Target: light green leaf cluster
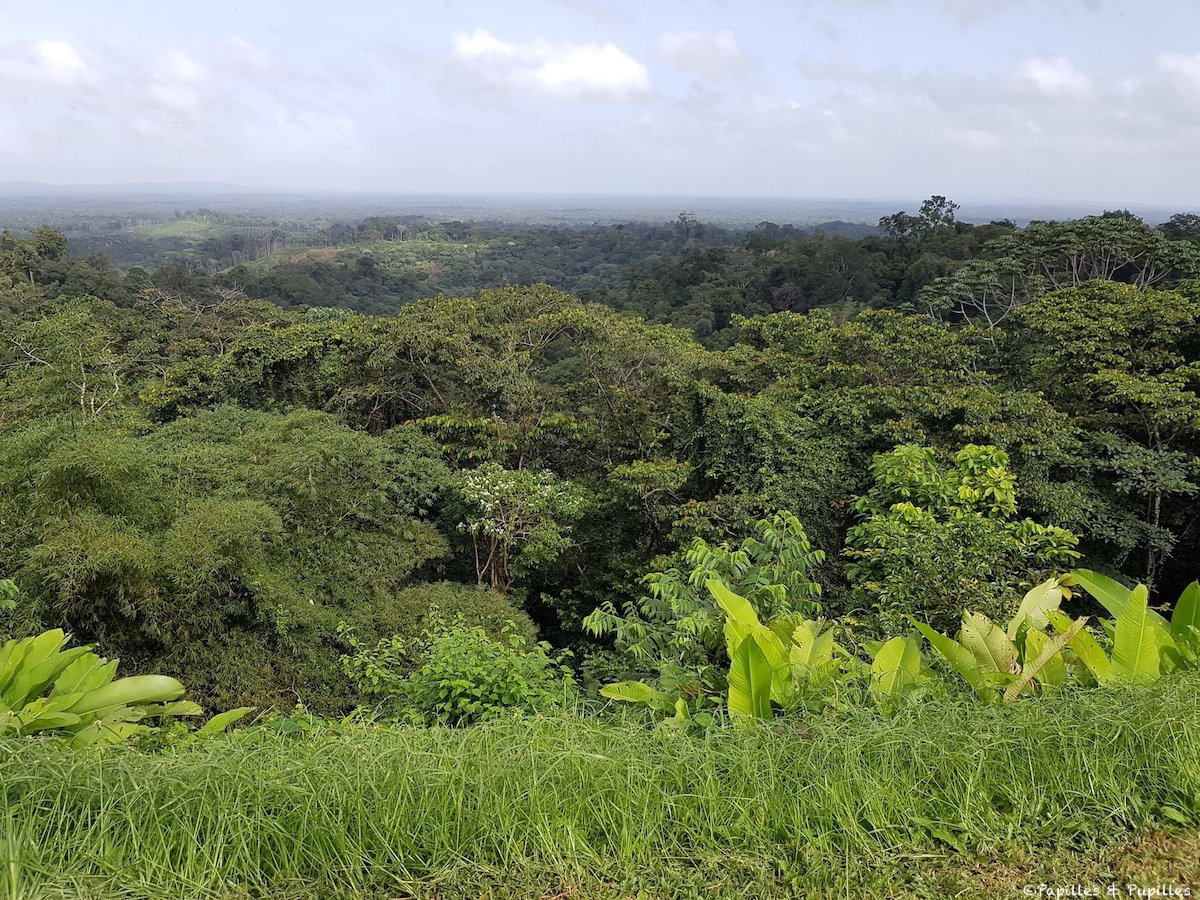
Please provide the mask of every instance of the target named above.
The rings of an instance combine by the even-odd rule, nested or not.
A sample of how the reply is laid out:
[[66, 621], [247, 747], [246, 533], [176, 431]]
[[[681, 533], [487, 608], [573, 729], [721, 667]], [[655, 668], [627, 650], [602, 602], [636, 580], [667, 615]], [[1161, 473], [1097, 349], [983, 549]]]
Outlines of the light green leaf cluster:
[[75, 747], [123, 741], [145, 727], [139, 724], [148, 717], [201, 715], [202, 711], [196, 703], [180, 700], [185, 690], [179, 681], [162, 675], [143, 675], [114, 679], [118, 662], [97, 656], [86, 646], [64, 650], [69, 638], [60, 630], [51, 630], [34, 637], [9, 641], [0, 648], [0, 736], [8, 732], [21, 736], [43, 733], [62, 735]]
[[[1099, 573], [1080, 568], [1069, 575], [1049, 580], [1029, 591], [1006, 630], [979, 613], [966, 613], [955, 640], [914, 619], [914, 625], [984, 702], [1010, 701], [1046, 688], [1060, 688], [1070, 683], [1149, 682], [1173, 671], [1196, 667], [1200, 660], [1200, 632], [1195, 625], [1200, 614], [1200, 585], [1194, 582], [1184, 591], [1171, 624], [1147, 606], [1148, 591], [1142, 584], [1131, 590]], [[1114, 621], [1101, 623], [1112, 638], [1111, 657], [1087, 628], [1087, 616], [1072, 620], [1057, 608], [1074, 584], [1082, 586], [1112, 614]]]
[[883, 631], [893, 631], [909, 613], [943, 626], [950, 624], [966, 609], [982, 610], [993, 616], [1014, 602], [1020, 583], [1029, 574], [1064, 568], [1078, 559], [1076, 536], [1064, 529], [1017, 518], [1017, 485], [1006, 453], [995, 446], [967, 445], [955, 455], [953, 468], [942, 467], [933, 449], [909, 444], [876, 456], [871, 465], [875, 485], [854, 504], [862, 520], [847, 531], [847, 575], [860, 602], [880, 609]]

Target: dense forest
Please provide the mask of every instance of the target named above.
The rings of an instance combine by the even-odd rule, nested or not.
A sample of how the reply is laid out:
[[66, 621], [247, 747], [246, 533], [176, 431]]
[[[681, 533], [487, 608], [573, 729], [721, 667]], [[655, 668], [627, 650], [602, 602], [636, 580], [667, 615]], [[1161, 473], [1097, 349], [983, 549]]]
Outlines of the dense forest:
[[1154, 228], [1123, 211], [1069, 221], [962, 223], [945, 197], [867, 226], [716, 228], [687, 213], [660, 225], [526, 226], [381, 216], [348, 223], [268, 223], [200, 209], [171, 219], [73, 231], [44, 226], [0, 234], [0, 890], [14, 898], [564, 898], [1072, 896], [1183, 896], [1198, 881], [1200, 560], [1200, 217], [1183, 213]]
[[155, 270], [147, 258], [122, 257], [123, 267], [85, 241], [82, 255], [54, 228], [0, 237], [0, 560], [26, 599], [1, 622], [13, 634], [58, 626], [121, 657], [124, 668], [178, 675], [206, 705], [290, 706], [298, 699], [320, 711], [345, 712], [361, 700], [337, 662], [352, 646], [420, 632], [433, 608], [500, 633], [507, 621], [563, 650], [588, 690], [621, 677], [662, 676], [663, 579], [689, 565], [696, 548], [754, 542], [766, 522], [809, 543], [822, 616], [843, 619], [858, 642], [900, 634], [909, 615], [946, 629], [968, 608], [1003, 615], [1033, 583], [1077, 564], [1151, 586], [1153, 602], [1168, 605], [1195, 576], [1199, 555], [1200, 219], [1182, 214], [1154, 229], [1124, 211], [1066, 222], [963, 224], [953, 203], [934, 196], [916, 214], [896, 213], [872, 228], [807, 230], [765, 223], [745, 234], [706, 226], [686, 213], [663, 225], [531, 229], [376, 218], [325, 230], [321, 246], [287, 251], [281, 234], [262, 234], [264, 261], [238, 262], [247, 245], [206, 240]]

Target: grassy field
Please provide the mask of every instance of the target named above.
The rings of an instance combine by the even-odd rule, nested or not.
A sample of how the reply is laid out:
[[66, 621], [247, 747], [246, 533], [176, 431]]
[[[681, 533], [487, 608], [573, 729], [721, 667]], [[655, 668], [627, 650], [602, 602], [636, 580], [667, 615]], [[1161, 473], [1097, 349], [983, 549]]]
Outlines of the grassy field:
[[273, 897], [1020, 897], [1026, 885], [1051, 887], [1172, 884], [1200, 888], [1200, 710], [1196, 677], [1146, 688], [1096, 691], [993, 708], [950, 703], [916, 705], [888, 719], [873, 713], [688, 735], [627, 723], [578, 718], [506, 721], [464, 730], [354, 726], [320, 727], [296, 736], [251, 727], [219, 740], [159, 750], [120, 748], [71, 754], [46, 741], [0, 744], [0, 776], [5, 804], [0, 829], [0, 897]]

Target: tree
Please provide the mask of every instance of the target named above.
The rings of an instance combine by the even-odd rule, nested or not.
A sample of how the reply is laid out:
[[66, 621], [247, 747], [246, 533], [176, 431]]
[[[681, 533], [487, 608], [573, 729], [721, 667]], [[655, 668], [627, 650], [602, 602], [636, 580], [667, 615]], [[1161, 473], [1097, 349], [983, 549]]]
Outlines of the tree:
[[1143, 290], [1132, 284], [1095, 281], [1045, 295], [1021, 309], [1009, 367], [1024, 373], [1058, 408], [1072, 415], [1086, 435], [1086, 450], [1078, 463], [1114, 491], [1108, 513], [1097, 517], [1093, 531], [1123, 555], [1139, 547], [1145, 554], [1144, 580], [1152, 584], [1163, 559], [1172, 553], [1190, 514], [1184, 500], [1196, 493], [1200, 468], [1200, 336], [1200, 287], [1193, 283], [1177, 291]]
[[982, 611], [993, 617], [1004, 615], [1029, 583], [1040, 581], [1051, 569], [1066, 571], [1080, 555], [1074, 551], [1078, 538], [1063, 528], [1041, 525], [1028, 518], [1018, 520], [1016, 479], [1008, 468], [1008, 455], [993, 446], [968, 445], [954, 455], [952, 468], [944, 465], [932, 449], [910, 444], [876, 456], [870, 466], [875, 484], [853, 504], [861, 522], [849, 529], [846, 542], [847, 574], [859, 602], [878, 611], [879, 625], [886, 635], [903, 628], [905, 616], [915, 615], [937, 627], [949, 627], [966, 610]]
[[578, 489], [547, 471], [508, 470], [495, 463], [485, 463], [476, 469], [460, 474], [456, 487], [468, 506], [468, 513], [458, 529], [472, 536], [478, 585], [509, 592], [519, 575], [534, 566], [551, 561], [571, 545], [571, 523], [582, 514], [584, 497]]

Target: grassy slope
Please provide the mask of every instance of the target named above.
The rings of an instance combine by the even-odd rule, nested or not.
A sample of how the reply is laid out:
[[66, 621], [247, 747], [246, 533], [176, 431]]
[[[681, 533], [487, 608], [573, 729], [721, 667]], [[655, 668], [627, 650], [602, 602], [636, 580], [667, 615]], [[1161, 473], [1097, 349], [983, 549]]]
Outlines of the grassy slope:
[[[290, 738], [251, 729], [213, 743], [148, 755], [122, 748], [69, 756], [39, 741], [0, 747], [0, 782], [6, 789], [10, 847], [19, 847], [15, 875], [33, 896], [227, 897], [448, 896], [478, 897], [1013, 896], [1025, 883], [1100, 884], [1163, 880], [1200, 885], [1195, 826], [1200, 807], [1200, 681], [1194, 678], [1141, 690], [1103, 691], [989, 709], [967, 704], [924, 704], [885, 720], [874, 714], [689, 736], [585, 719], [508, 722], [467, 730], [346, 728]], [[1159, 833], [1177, 818], [1191, 824], [1171, 834]]]

